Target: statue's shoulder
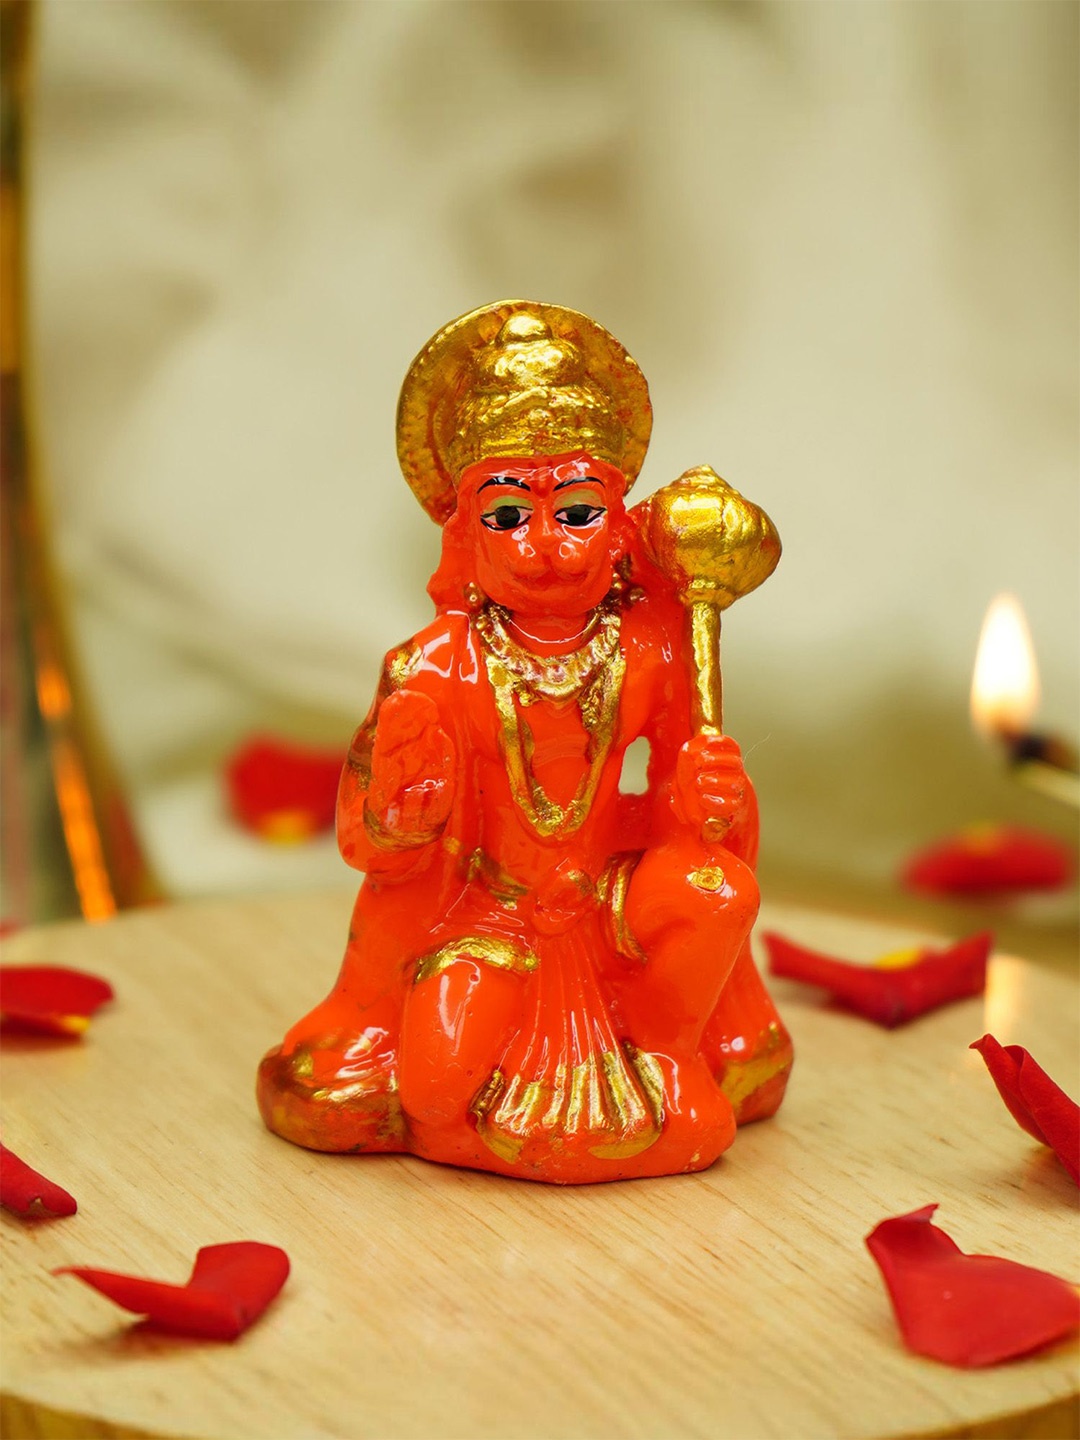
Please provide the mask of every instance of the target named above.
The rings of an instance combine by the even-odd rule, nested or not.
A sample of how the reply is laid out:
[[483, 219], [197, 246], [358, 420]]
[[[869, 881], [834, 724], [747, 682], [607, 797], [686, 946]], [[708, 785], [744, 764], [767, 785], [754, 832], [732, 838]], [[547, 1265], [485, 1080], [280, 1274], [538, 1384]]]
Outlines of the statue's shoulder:
[[476, 669], [475, 643], [468, 616], [461, 612], [448, 611], [440, 614], [426, 627], [387, 654], [383, 672], [391, 689], [398, 689], [405, 685], [435, 694], [460, 678], [469, 678]]
[[682, 609], [674, 598], [661, 593], [634, 589], [624, 598], [621, 627], [622, 647], [630, 663], [649, 670], [679, 661], [684, 626]]

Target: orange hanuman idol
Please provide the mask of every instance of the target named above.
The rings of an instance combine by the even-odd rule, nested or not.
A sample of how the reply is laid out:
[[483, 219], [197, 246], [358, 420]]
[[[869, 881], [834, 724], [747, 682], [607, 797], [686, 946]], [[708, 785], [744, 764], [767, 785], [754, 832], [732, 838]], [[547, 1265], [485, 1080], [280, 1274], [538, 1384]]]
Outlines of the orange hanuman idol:
[[[260, 1064], [257, 1096], [268, 1127], [295, 1143], [326, 1152], [399, 1152], [533, 1180], [580, 1183], [700, 1170], [714, 1163], [741, 1124], [775, 1112], [791, 1067], [791, 1044], [752, 961], [748, 938], [757, 913], [758, 808], [736, 744], [722, 733], [719, 657], [720, 611], [771, 574], [781, 549], [770, 520], [703, 466], [628, 511], [623, 499], [644, 458], [652, 417], [639, 367], [607, 332], [584, 315], [552, 305], [510, 300], [464, 315], [437, 334], [410, 367], [398, 411], [398, 451], [407, 481], [443, 532], [442, 560], [429, 586], [437, 618], [387, 658], [372, 710], [353, 740], [340, 785], [336, 826], [343, 858], [365, 874], [335, 989]], [[646, 794], [620, 792], [623, 752], [642, 735], [651, 746]]]

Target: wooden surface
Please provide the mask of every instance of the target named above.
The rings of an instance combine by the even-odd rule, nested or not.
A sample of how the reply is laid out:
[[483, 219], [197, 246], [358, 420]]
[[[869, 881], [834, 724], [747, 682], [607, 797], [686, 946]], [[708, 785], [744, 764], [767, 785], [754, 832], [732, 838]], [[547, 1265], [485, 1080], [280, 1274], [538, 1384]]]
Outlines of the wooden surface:
[[[1057, 1162], [1010, 1121], [971, 1042], [985, 1031], [1026, 1046], [1068, 1086], [1075, 1073], [1077, 990], [1071, 976], [1013, 958], [995, 957], [986, 998], [954, 1005], [893, 1034], [825, 1007], [813, 992], [779, 981], [774, 989], [797, 1043], [796, 1071], [779, 1118], [743, 1131], [725, 1158], [706, 1174], [563, 1190], [437, 1167], [411, 1158], [322, 1157], [285, 1144], [261, 1128], [251, 1095], [258, 1057], [334, 980], [352, 895], [338, 894], [187, 906], [133, 914], [97, 928], [65, 925], [19, 935], [5, 946], [4, 961], [79, 964], [107, 976], [118, 992], [82, 1043], [4, 1042], [4, 1141], [79, 1198], [78, 1217], [30, 1226], [3, 1216], [3, 1386], [6, 1435], [245, 1437], [521, 1437], [690, 1437], [867, 1440], [946, 1433], [1015, 1436], [1075, 1434], [1076, 1344], [990, 1371], [960, 1372], [905, 1353], [864, 1236], [879, 1220], [939, 1200], [939, 1221], [963, 1249], [1000, 1254], [1079, 1279], [1075, 1188]], [[80, 1263], [182, 1281], [199, 1246], [234, 1239], [268, 1240], [289, 1251], [294, 1273], [277, 1302], [234, 1347], [153, 1335], [54, 1266]], [[865, 958], [912, 941], [911, 932], [775, 907], [764, 921], [796, 940]]]

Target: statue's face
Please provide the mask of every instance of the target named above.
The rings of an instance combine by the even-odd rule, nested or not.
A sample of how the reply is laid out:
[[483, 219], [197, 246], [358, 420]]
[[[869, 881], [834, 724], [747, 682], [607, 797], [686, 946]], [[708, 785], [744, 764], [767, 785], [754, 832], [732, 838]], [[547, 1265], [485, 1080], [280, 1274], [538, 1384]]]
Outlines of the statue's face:
[[468, 471], [472, 493], [470, 523], [477, 559], [477, 581], [486, 595], [518, 616], [576, 617], [597, 606], [607, 593], [613, 580], [611, 510], [620, 515], [625, 480], [617, 469], [580, 452], [570, 455], [483, 461]]

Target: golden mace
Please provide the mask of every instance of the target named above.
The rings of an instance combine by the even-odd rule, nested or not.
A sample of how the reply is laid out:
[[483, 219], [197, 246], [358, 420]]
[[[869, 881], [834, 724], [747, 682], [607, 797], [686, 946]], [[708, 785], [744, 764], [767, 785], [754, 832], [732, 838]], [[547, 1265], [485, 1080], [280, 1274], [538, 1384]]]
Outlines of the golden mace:
[[720, 641], [722, 611], [766, 580], [778, 563], [782, 548], [776, 528], [765, 512], [744, 497], [706, 465], [689, 470], [636, 507], [642, 514], [641, 533], [654, 564], [675, 583], [679, 600], [687, 608], [689, 644], [693, 672], [692, 721], [696, 733], [723, 734], [723, 706]]

